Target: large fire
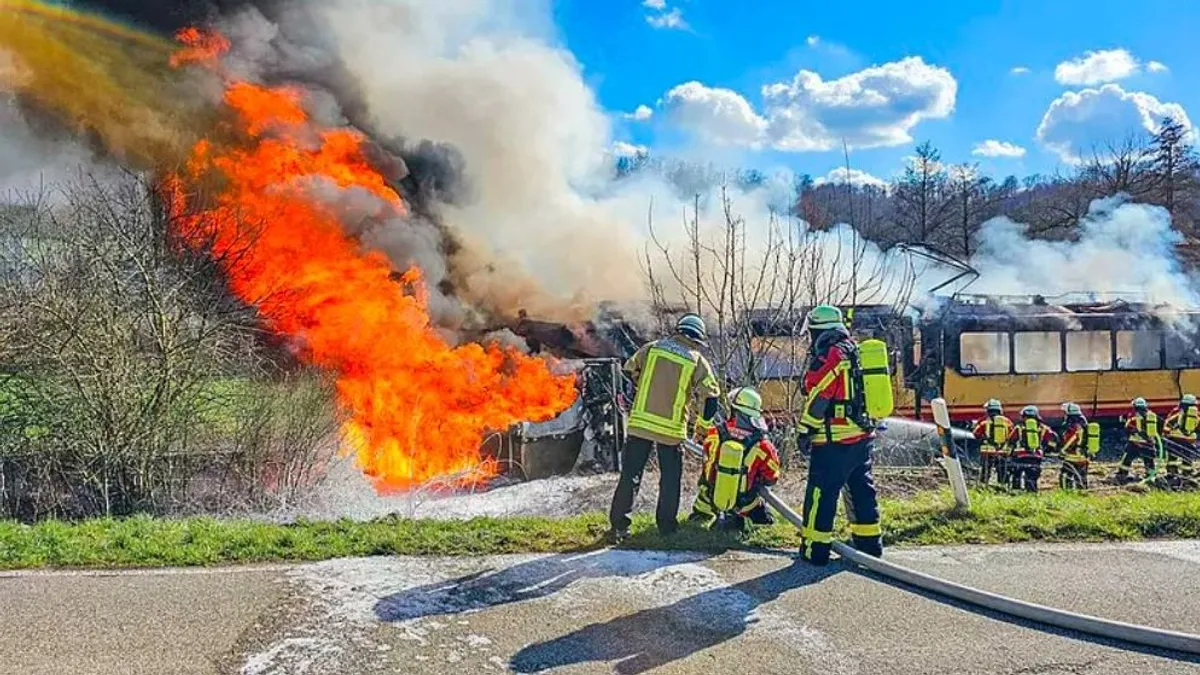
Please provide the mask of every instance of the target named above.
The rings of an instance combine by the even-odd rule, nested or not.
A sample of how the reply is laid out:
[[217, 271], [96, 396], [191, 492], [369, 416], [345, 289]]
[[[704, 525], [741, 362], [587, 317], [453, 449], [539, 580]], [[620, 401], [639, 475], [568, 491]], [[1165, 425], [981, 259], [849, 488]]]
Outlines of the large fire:
[[[224, 102], [230, 115], [220, 138], [197, 142], [185, 167], [164, 183], [179, 234], [192, 244], [210, 249], [224, 265], [234, 294], [256, 307], [269, 329], [295, 340], [302, 358], [336, 376], [338, 403], [346, 418], [343, 430], [347, 447], [380, 489], [402, 489], [438, 476], [455, 475], [476, 479], [495, 471], [493, 465], [481, 461], [480, 448], [485, 432], [506, 429], [519, 420], [547, 420], [570, 405], [575, 396], [574, 377], [553, 375], [546, 362], [495, 346], [451, 346], [430, 326], [420, 269], [409, 268], [398, 279], [382, 253], [366, 250], [343, 228], [347, 203], [354, 203], [357, 217], [397, 217], [405, 212], [404, 202], [364, 157], [362, 134], [349, 128], [322, 128], [307, 115], [301, 90], [226, 79]], [[190, 29], [178, 36], [185, 46], [176, 56], [175, 63], [213, 66], [228, 43], [219, 37]]]

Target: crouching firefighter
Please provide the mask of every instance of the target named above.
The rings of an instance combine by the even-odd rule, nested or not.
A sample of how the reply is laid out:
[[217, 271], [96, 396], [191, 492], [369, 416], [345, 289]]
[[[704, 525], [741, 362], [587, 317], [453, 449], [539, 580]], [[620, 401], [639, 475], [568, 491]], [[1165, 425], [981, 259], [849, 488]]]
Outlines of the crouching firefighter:
[[1059, 473], [1059, 487], [1063, 489], [1087, 489], [1090, 460], [1098, 454], [1100, 445], [1100, 429], [1098, 423], [1090, 422], [1085, 418], [1079, 405], [1072, 402], [1064, 405], [1066, 420], [1059, 449], [1061, 454], [1062, 463]]
[[1057, 435], [1041, 420], [1039, 410], [1036, 406], [1028, 405], [1021, 410], [1021, 422], [1012, 430], [1008, 444], [1012, 450], [1009, 472], [1013, 489], [1037, 492], [1044, 457], [1047, 450], [1055, 447]]
[[747, 521], [757, 525], [769, 525], [774, 521], [759, 493], [761, 487], [774, 485], [779, 477], [780, 466], [778, 452], [766, 435], [767, 427], [762, 415], [762, 397], [753, 387], [734, 389], [728, 396], [733, 416], [727, 422], [710, 427], [704, 443], [706, 458], [700, 481], [700, 489], [693, 506], [691, 520], [711, 523], [720, 529], [744, 530]]
[[1197, 429], [1200, 425], [1200, 413], [1197, 409], [1197, 397], [1192, 394], [1185, 394], [1181, 399], [1178, 407], [1167, 416], [1163, 423], [1163, 434], [1166, 438], [1165, 448], [1167, 453], [1167, 474], [1170, 479], [1178, 482], [1180, 478], [1192, 478], [1194, 474], [1194, 459], [1196, 455]]
[[800, 443], [810, 443], [811, 452], [803, 513], [801, 558], [818, 566], [829, 562], [832, 544], [834, 520], [841, 491], [846, 488], [847, 513], [854, 545], [860, 551], [875, 556], [882, 556], [882, 536], [876, 491], [872, 475], [872, 456], [876, 421], [891, 414], [893, 402], [889, 375], [887, 346], [881, 340], [867, 340], [860, 346], [850, 335], [839, 309], [828, 304], [812, 308], [805, 320], [811, 339], [808, 367], [803, 378], [804, 401], [799, 424]]
[[972, 433], [979, 442], [981, 460], [980, 481], [984, 486], [989, 483], [994, 471], [1000, 484], [1006, 484], [1005, 459], [1005, 447], [1013, 426], [1012, 421], [1004, 415], [1000, 400], [991, 399], [984, 405], [987, 418], [976, 423]]
[[1132, 400], [1133, 414], [1124, 420], [1124, 428], [1127, 435], [1126, 449], [1116, 472], [1116, 481], [1127, 482], [1134, 461], [1141, 459], [1146, 470], [1146, 479], [1153, 479], [1157, 475], [1156, 460], [1162, 452], [1162, 443], [1158, 415], [1150, 409], [1145, 399], [1140, 397]]
[[719, 409], [719, 388], [711, 366], [699, 350], [707, 338], [705, 324], [698, 315], [688, 314], [679, 319], [674, 335], [644, 345], [624, 366], [637, 385], [628, 420], [628, 440], [623, 451], [620, 476], [610, 509], [611, 539], [618, 542], [627, 537], [633, 505], [649, 455], [656, 450], [660, 471], [656, 523], [660, 533], [667, 535], [676, 532], [682, 479], [682, 443], [688, 436], [689, 403], [695, 400], [703, 401], [697, 424], [698, 430], [707, 431]]

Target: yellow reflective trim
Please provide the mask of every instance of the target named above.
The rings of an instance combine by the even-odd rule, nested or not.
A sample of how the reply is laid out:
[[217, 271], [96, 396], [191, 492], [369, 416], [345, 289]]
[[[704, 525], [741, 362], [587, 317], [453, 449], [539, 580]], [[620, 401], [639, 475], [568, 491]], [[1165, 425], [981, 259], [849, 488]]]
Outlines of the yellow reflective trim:
[[850, 528], [852, 535], [860, 537], [874, 537], [883, 535], [880, 523], [874, 523], [872, 524], [851, 524]]

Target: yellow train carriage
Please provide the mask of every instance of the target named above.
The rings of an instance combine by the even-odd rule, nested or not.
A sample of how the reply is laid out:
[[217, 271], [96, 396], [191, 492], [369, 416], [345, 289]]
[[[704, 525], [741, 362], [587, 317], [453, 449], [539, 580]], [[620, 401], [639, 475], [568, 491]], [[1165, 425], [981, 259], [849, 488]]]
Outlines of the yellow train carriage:
[[[1012, 414], [1027, 404], [1037, 405], [1049, 419], [1060, 415], [1060, 404], [1069, 400], [1080, 404], [1088, 416], [1106, 423], [1128, 413], [1131, 399], [1142, 396], [1160, 413], [1172, 408], [1183, 393], [1200, 393], [1200, 311], [1123, 302], [1102, 303], [1088, 302], [1055, 304], [1037, 297], [1024, 300], [981, 296], [946, 297], [938, 308], [924, 311], [915, 320], [884, 306], [857, 307], [854, 332], [861, 337], [883, 337], [890, 345], [897, 417], [929, 418], [928, 401], [939, 396], [946, 398], [953, 419], [962, 423], [979, 417], [984, 401], [999, 397]], [[806, 336], [761, 334], [756, 343], [774, 362], [760, 383], [765, 409], [778, 418], [790, 415], [800, 402], [799, 385], [807, 343]]]

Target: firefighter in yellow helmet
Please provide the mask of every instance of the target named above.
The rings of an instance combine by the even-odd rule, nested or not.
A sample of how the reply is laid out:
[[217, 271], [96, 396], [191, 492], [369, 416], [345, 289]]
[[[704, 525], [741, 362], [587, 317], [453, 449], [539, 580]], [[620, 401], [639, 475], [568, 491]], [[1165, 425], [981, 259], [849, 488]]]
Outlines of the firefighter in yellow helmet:
[[1003, 412], [1001, 402], [997, 399], [990, 399], [985, 405], [986, 418], [976, 423], [972, 433], [979, 442], [981, 459], [980, 482], [986, 486], [990, 481], [994, 471], [997, 475], [998, 482], [1003, 485], [1007, 482], [1004, 468], [1005, 456], [1005, 446], [1014, 424]]
[[1189, 479], [1194, 478], [1194, 459], [1196, 455], [1197, 431], [1200, 426], [1200, 413], [1197, 409], [1197, 397], [1192, 394], [1186, 394], [1181, 397], [1178, 407], [1165, 418], [1162, 431], [1167, 441], [1165, 444], [1168, 458], [1167, 467], [1168, 479], [1178, 483], [1184, 478]]
[[1090, 461], [1099, 451], [1099, 426], [1093, 423], [1089, 423], [1078, 404], [1070, 402], [1063, 405], [1066, 418], [1059, 448], [1062, 461], [1059, 473], [1059, 487], [1063, 489], [1088, 489], [1088, 472]]
[[706, 460], [700, 479], [698, 492], [690, 519], [699, 522], [711, 522], [723, 529], [744, 530], [747, 521], [761, 526], [774, 522], [759, 493], [761, 487], [774, 485], [779, 478], [780, 466], [778, 452], [767, 436], [767, 426], [762, 414], [762, 397], [756, 390], [749, 386], [732, 390], [728, 396], [732, 415], [726, 422], [711, 426], [704, 442]]
[[673, 335], [644, 345], [623, 366], [635, 383], [635, 392], [628, 419], [628, 440], [623, 451], [620, 476], [610, 509], [611, 538], [618, 542], [627, 537], [631, 522], [630, 515], [650, 453], [656, 450], [660, 472], [656, 522], [660, 534], [668, 535], [677, 531], [682, 473], [682, 443], [688, 436], [689, 412], [700, 406], [696, 427], [697, 432], [706, 433], [719, 409], [719, 388], [713, 369], [700, 350], [708, 339], [704, 321], [694, 313], [679, 318]]
[[1148, 478], [1153, 478], [1157, 475], [1156, 460], [1163, 450], [1158, 415], [1148, 407], [1146, 399], [1139, 397], [1132, 401], [1133, 414], [1124, 420], [1124, 428], [1127, 435], [1127, 442], [1124, 454], [1118, 467], [1115, 478], [1119, 482], [1127, 481], [1134, 461], [1140, 459], [1144, 464]]
[[882, 536], [876, 491], [872, 475], [872, 455], [876, 426], [867, 413], [864, 400], [863, 371], [859, 364], [859, 346], [847, 329], [840, 310], [830, 305], [813, 307], [806, 319], [811, 341], [809, 364], [803, 379], [804, 402], [799, 421], [800, 442], [810, 444], [811, 452], [803, 513], [801, 558], [816, 565], [827, 564], [831, 554], [834, 521], [839, 497], [845, 487], [853, 543], [858, 550], [873, 556], [882, 556]]

